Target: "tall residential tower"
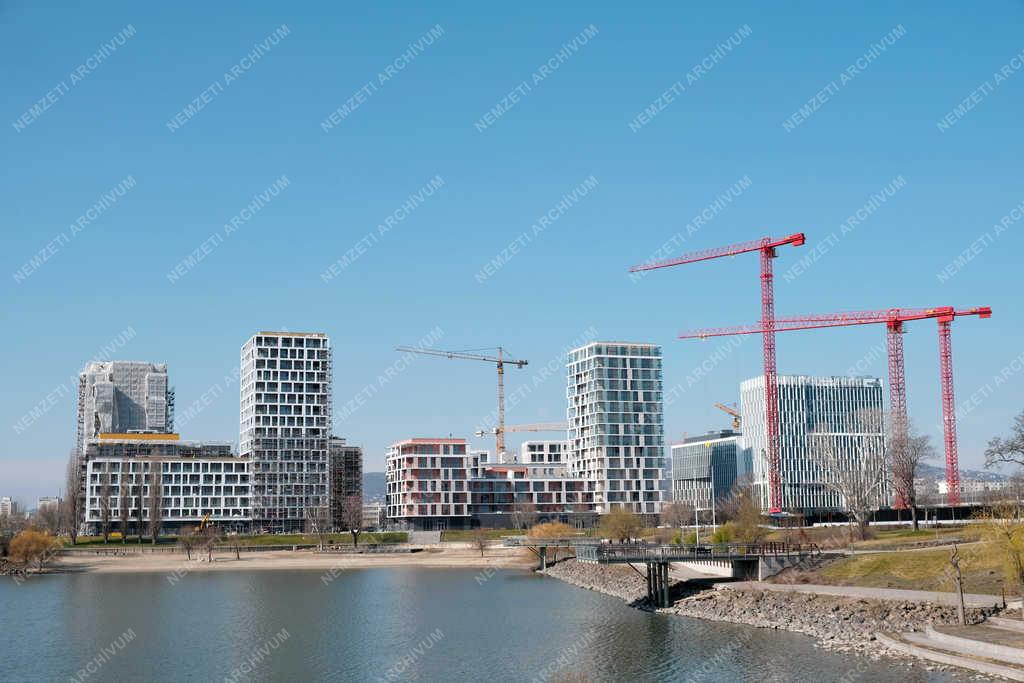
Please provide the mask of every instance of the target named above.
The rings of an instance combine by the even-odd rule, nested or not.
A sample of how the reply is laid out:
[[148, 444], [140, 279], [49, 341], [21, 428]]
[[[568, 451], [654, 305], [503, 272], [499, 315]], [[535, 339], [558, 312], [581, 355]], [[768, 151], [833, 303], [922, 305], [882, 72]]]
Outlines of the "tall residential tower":
[[328, 443], [331, 427], [332, 383], [332, 360], [329, 339], [324, 333], [261, 332], [246, 341], [241, 350], [240, 385], [240, 432], [239, 455], [252, 458], [251, 468], [253, 519], [256, 526], [271, 531], [297, 532], [303, 530], [307, 508], [324, 508], [330, 504]]
[[661, 348], [657, 345], [627, 342], [594, 342], [570, 351], [567, 366], [567, 384], [569, 439], [568, 467], [571, 475], [585, 479], [588, 492], [592, 492], [598, 513], [606, 513], [615, 507], [625, 507], [637, 513], [659, 513], [661, 508], [664, 455]]

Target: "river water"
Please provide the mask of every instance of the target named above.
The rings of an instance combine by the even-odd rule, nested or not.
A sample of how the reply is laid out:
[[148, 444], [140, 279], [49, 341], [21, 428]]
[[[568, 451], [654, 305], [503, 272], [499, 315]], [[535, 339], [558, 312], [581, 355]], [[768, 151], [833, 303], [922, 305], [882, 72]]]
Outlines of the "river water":
[[527, 572], [388, 568], [345, 571], [332, 578], [316, 571], [194, 572], [174, 582], [165, 574], [70, 574], [31, 577], [20, 585], [0, 576], [0, 617], [5, 629], [0, 641], [0, 677], [4, 682], [43, 681], [189, 682], [198, 681], [488, 681], [698, 681], [925, 682], [968, 681], [969, 677], [824, 652], [805, 636], [654, 614], [627, 607], [622, 601]]

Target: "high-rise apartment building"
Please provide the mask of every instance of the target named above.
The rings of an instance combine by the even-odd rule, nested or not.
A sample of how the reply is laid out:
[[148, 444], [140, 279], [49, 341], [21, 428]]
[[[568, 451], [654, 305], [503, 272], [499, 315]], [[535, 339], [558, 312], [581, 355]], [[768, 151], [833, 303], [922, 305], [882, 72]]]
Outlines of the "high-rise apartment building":
[[[778, 376], [779, 436], [779, 470], [782, 494], [781, 506], [782, 510], [809, 513], [844, 509], [840, 493], [825, 483], [837, 474], [828, 470], [860, 467], [865, 462], [884, 461], [884, 405], [881, 379], [867, 377], [846, 377]], [[763, 375], [741, 382], [740, 410], [743, 428], [741, 443], [752, 461], [753, 471], [752, 483], [764, 511], [769, 509], [768, 471], [764, 385]], [[888, 491], [879, 493], [880, 500], [889, 502]], [[824, 457], [824, 448], [830, 449]]]
[[593, 493], [598, 513], [606, 513], [615, 507], [625, 507], [637, 513], [657, 514], [661, 509], [664, 454], [661, 348], [657, 345], [627, 342], [593, 342], [569, 352], [567, 367], [567, 387], [569, 434], [568, 466], [570, 475], [586, 480], [587, 492]]
[[[362, 483], [363, 453], [361, 447], [347, 444], [344, 438], [333, 436], [329, 439], [329, 472], [331, 507], [331, 517], [333, 528], [340, 530], [349, 530], [353, 519], [346, 519], [346, 509], [349, 505], [362, 511]], [[352, 503], [353, 496], [356, 502]]]
[[329, 339], [324, 333], [260, 332], [245, 342], [241, 349], [240, 384], [240, 432], [239, 455], [251, 458], [252, 503], [255, 526], [270, 531], [300, 532], [304, 528], [307, 508], [329, 507], [328, 441], [331, 429], [332, 381], [332, 360]]
[[169, 384], [166, 364], [132, 361], [89, 362], [79, 377], [78, 415], [76, 453], [84, 455], [87, 442], [102, 433], [120, 433], [139, 432], [168, 433], [173, 432], [174, 393]]

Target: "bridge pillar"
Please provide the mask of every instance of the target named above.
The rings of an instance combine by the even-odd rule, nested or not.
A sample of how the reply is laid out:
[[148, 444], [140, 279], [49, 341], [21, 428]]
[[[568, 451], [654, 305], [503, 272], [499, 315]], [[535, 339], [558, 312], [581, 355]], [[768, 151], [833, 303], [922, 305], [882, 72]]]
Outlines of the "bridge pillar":
[[539, 546], [539, 558], [541, 572], [542, 571], [546, 570], [546, 546]]
[[654, 588], [653, 565], [649, 561], [646, 565], [647, 595], [649, 603], [653, 604], [654, 600]]
[[663, 594], [662, 607], [669, 607], [669, 586], [668, 567], [668, 563], [662, 563], [661, 565], [662, 579], [663, 577], [662, 586]]

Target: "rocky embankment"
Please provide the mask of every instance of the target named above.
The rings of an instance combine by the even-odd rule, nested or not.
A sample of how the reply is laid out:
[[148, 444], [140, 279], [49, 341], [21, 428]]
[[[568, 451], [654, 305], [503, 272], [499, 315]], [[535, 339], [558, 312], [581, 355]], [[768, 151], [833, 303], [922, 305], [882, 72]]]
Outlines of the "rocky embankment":
[[[698, 618], [744, 624], [757, 627], [782, 629], [803, 633], [817, 639], [824, 649], [877, 654], [883, 649], [875, 642], [875, 632], [922, 631], [928, 623], [953, 624], [957, 622], [956, 608], [950, 606], [904, 601], [885, 601], [790, 592], [725, 589], [705, 591], [679, 600], [674, 606], [663, 611]], [[992, 609], [968, 609], [968, 619], [973, 622], [980, 621], [984, 615], [994, 613]]]
[[[673, 591], [674, 597], [686, 592], [691, 594], [677, 599], [673, 606], [659, 611], [691, 617], [742, 624], [756, 627], [788, 630], [812, 636], [826, 649], [867, 654], [876, 657], [886, 652], [875, 640], [875, 632], [904, 632], [924, 629], [928, 623], [953, 624], [957, 620], [955, 607], [905, 601], [884, 601], [800, 593], [737, 589], [680, 591], [678, 585]], [[546, 574], [577, 586], [601, 592], [634, 603], [646, 598], [646, 579], [627, 566], [584, 564], [569, 560], [547, 568]], [[978, 621], [995, 610], [968, 609], [969, 621]]]
[[627, 565], [602, 565], [583, 563], [571, 559], [549, 566], [544, 573], [576, 586], [596, 591], [619, 598], [630, 603], [645, 599], [647, 592], [646, 579]]

